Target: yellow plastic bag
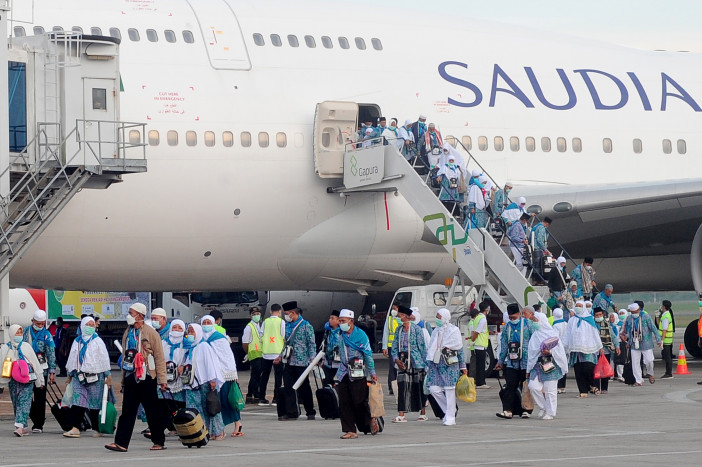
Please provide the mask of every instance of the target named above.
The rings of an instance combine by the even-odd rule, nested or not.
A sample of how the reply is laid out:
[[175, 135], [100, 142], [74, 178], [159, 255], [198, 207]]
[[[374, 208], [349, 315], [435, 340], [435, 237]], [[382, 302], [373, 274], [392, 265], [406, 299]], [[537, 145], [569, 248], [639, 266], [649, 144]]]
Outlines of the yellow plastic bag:
[[456, 396], [461, 400], [465, 402], [471, 403], [475, 402], [477, 397], [477, 393], [475, 385], [474, 378], [463, 375], [459, 379], [456, 386]]

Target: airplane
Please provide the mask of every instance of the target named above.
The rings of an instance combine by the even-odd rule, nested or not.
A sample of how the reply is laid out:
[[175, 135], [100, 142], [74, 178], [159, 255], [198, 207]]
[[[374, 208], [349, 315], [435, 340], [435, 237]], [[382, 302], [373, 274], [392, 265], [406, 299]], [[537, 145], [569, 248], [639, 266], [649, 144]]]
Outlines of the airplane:
[[[315, 121], [316, 104], [328, 101], [358, 103], [354, 124], [381, 116], [414, 120], [425, 113], [447, 139], [471, 151], [470, 167], [477, 162], [500, 186], [509, 180], [516, 186], [511, 196], [526, 196], [531, 210], [555, 219], [551, 231], [573, 257], [595, 256], [598, 283], [615, 283], [615, 290], [691, 290], [690, 249], [702, 250], [702, 181], [698, 156], [702, 145], [702, 60], [699, 54], [636, 50], [602, 42], [480, 20], [460, 15], [417, 14], [374, 7], [371, 15], [348, 15], [324, 2], [209, 0], [27, 0], [15, 3], [10, 30], [14, 36], [62, 29], [121, 38], [121, 119], [147, 122], [148, 173], [130, 176], [107, 190], [85, 190], [77, 195], [9, 274], [11, 286], [75, 290], [265, 290], [392, 291], [404, 285], [441, 283], [455, 273], [455, 265], [402, 196], [368, 193], [341, 196], [326, 191], [342, 182], [314, 171], [323, 161], [324, 123]], [[702, 270], [698, 253], [691, 269]]]

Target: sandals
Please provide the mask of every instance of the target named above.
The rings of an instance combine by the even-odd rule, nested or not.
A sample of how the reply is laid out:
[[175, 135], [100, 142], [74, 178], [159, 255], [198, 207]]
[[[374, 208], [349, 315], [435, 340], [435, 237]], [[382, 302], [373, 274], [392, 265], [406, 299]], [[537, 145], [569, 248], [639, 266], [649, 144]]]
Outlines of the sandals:
[[586, 393], [580, 393], [580, 394], [575, 397], [578, 398], [587, 398], [588, 396], [588, 394]]
[[153, 445], [148, 449], [151, 451], [158, 451], [167, 449], [166, 446], [160, 445]]
[[223, 432], [219, 435], [214, 436], [210, 439], [213, 441], [220, 441], [225, 439], [226, 438], [226, 434], [227, 433]]
[[406, 423], [407, 421], [405, 416], [399, 416], [399, 415], [392, 419], [393, 424], [394, 423]]
[[371, 430], [371, 435], [377, 435], [380, 429], [377, 419], [377, 418], [371, 418], [370, 426]]
[[115, 443], [111, 443], [104, 446], [106, 449], [117, 452], [128, 452], [127, 448], [125, 448]]
[[339, 438], [344, 440], [349, 439], [357, 439], [358, 437], [359, 436], [355, 433], [346, 433]]
[[647, 374], [648, 378], [650, 384], [654, 384], [655, 382], [655, 378], [654, 376], [649, 374], [648, 376]]
[[427, 421], [428, 419], [427, 415], [425, 414], [421, 414], [418, 418], [417, 420], [420, 421]]
[[242, 432], [243, 426], [239, 426], [237, 431], [233, 432], [231, 436], [234, 437], [242, 437], [245, 435], [243, 431]]
[[500, 418], [507, 419], [511, 419], [513, 418], [513, 414], [512, 413], [507, 411], [502, 411], [504, 412], [500, 412], [496, 413], [496, 416]]
[[591, 392], [595, 395], [600, 395], [601, 392], [599, 388], [593, 387], [591, 387]]

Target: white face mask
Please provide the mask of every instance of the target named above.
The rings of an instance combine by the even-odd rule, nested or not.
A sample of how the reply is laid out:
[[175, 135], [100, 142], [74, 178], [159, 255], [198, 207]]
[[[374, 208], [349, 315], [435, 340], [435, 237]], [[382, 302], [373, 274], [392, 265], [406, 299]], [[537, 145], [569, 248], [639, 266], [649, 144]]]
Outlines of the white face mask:
[[292, 318], [288, 315], [284, 315], [286, 316], [284, 318], [286, 322], [292, 322]]
[[127, 315], [126, 320], [126, 322], [128, 326], [132, 326], [136, 323], [136, 319], [132, 316], [131, 315]]
[[398, 313], [398, 311], [394, 309], [391, 310], [391, 315], [392, 317], [396, 317]]
[[575, 314], [578, 315], [582, 315], [584, 312], [585, 311], [584, 308], [580, 307], [575, 307], [574, 310]]

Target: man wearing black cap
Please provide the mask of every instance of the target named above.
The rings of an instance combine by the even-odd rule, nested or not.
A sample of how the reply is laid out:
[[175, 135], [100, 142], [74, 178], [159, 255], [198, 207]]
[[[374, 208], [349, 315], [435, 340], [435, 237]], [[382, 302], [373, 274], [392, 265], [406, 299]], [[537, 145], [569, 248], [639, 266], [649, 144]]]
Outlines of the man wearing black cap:
[[[285, 388], [291, 388], [314, 358], [316, 354], [314, 330], [311, 324], [302, 318], [298, 309], [296, 300], [282, 304], [285, 315], [286, 326], [285, 339], [285, 346], [279, 358], [285, 365], [283, 372], [283, 380]], [[308, 378], [305, 378], [303, 384], [296, 390], [305, 408], [308, 420], [314, 420], [316, 413], [313, 402], [312, 393]], [[283, 415], [283, 419], [288, 418]]]
[[323, 383], [325, 385], [333, 385], [336, 374], [339, 367], [340, 360], [338, 339], [340, 334], [339, 323], [339, 310], [333, 310], [328, 321], [325, 325], [325, 331], [323, 345], [323, 349], [325, 352], [323, 367], [325, 377]]
[[531, 321], [521, 316], [520, 307], [516, 302], [507, 306], [509, 322], [502, 328], [500, 354], [494, 369], [498, 371], [504, 368], [504, 374], [505, 384], [502, 396], [503, 411], [496, 414], [500, 418], [512, 419], [514, 415], [529, 419], [529, 413], [522, 409], [518, 392], [518, 388], [526, 379], [526, 370], [528, 358], [528, 344], [534, 329]]

